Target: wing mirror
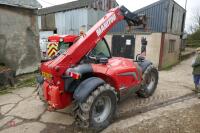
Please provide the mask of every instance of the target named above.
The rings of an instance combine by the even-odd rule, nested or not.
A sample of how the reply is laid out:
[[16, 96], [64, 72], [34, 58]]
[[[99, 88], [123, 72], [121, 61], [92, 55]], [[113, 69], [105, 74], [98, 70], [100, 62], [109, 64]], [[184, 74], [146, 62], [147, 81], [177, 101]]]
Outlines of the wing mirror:
[[140, 55], [142, 54], [138, 54], [136, 57], [136, 62], [143, 62], [145, 59], [145, 57], [143, 56]]
[[144, 61], [145, 59], [145, 57], [141, 56], [139, 56], [138, 59], [138, 61]]
[[108, 62], [108, 58], [104, 57], [100, 57], [102, 58], [99, 58], [99, 63], [103, 64], [107, 64]]

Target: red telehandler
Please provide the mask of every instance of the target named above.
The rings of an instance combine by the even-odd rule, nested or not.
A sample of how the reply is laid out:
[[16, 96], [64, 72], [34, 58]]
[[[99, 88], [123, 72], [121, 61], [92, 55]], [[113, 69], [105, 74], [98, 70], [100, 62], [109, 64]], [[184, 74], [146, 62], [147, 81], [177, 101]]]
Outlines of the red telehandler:
[[112, 57], [107, 43], [104, 37], [108, 31], [120, 21], [122, 20], [126, 20], [129, 26], [134, 26], [145, 25], [145, 16], [132, 13], [128, 9], [123, 6], [112, 9], [99, 21], [84, 35], [77, 40], [74, 44], [63, 53], [50, 60], [41, 63], [40, 68], [41, 76], [37, 76], [39, 95], [51, 108], [58, 109], [62, 109], [73, 103], [75, 105], [73, 110], [77, 122], [82, 126], [92, 128], [99, 130], [103, 129], [111, 123], [116, 111], [117, 103], [122, 99], [131, 93], [135, 93], [141, 97], [146, 98], [152, 95], [157, 87], [158, 79], [158, 72], [151, 62], [147, 60], [139, 54], [135, 60], [119, 57]]

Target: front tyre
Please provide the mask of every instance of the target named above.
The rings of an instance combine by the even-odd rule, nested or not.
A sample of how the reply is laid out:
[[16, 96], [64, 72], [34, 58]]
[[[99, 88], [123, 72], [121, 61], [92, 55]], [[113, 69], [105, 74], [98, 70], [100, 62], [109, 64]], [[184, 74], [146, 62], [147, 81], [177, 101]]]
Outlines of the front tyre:
[[158, 72], [156, 68], [152, 65], [150, 65], [150, 67], [149, 65], [143, 74], [143, 80], [141, 84], [141, 89], [137, 92], [138, 96], [145, 98], [147, 98], [151, 96], [155, 91], [157, 87], [158, 81]]
[[77, 111], [77, 115], [80, 121], [84, 126], [85, 127], [89, 127], [94, 129], [97, 131], [99, 131], [107, 127], [111, 122], [114, 116], [116, 110], [117, 102], [116, 92], [115, 92], [114, 88], [107, 84], [99, 86], [96, 90], [94, 90], [84, 103], [79, 103], [79, 107]]

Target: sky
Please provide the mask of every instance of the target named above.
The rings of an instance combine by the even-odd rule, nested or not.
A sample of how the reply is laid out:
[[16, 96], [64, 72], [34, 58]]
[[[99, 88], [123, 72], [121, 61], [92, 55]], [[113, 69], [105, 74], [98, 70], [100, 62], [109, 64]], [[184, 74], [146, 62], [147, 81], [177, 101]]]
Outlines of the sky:
[[[157, 1], [159, 0], [118, 0], [116, 1], [120, 4], [118, 5], [125, 5], [129, 10], [134, 11], [148, 5]], [[188, 31], [189, 31], [189, 26], [193, 23], [192, 21], [192, 17], [194, 16], [193, 14], [198, 10], [200, 10], [200, 0], [187, 0], [187, 13], [186, 22], [186, 26], [185, 30]], [[76, 1], [74, 0], [38, 0], [41, 4], [43, 7], [47, 7], [51, 6], [65, 3], [73, 1]], [[185, 6], [186, 0], [174, 0], [183, 7], [185, 8]]]

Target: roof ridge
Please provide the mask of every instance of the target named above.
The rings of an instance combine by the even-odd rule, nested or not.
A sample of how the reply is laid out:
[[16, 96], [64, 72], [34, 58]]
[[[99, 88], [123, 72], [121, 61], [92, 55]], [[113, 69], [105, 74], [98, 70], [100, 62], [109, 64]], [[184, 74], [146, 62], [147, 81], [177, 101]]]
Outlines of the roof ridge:
[[5, 5], [19, 7], [31, 9], [37, 9], [42, 7], [40, 3], [36, 0], [0, 0], [0, 4]]

